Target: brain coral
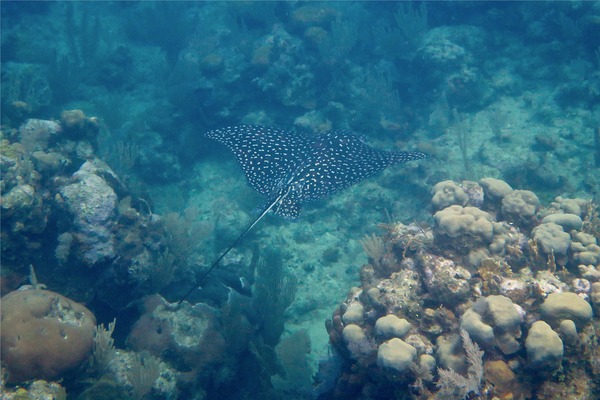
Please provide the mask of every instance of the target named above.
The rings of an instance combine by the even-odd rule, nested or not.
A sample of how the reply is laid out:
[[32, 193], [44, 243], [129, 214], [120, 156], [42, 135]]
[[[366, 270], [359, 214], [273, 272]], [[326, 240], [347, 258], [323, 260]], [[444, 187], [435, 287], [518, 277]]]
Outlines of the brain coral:
[[566, 255], [571, 242], [571, 238], [569, 234], [565, 232], [561, 226], [552, 222], [544, 223], [532, 229], [533, 237], [540, 245], [545, 254], [554, 254], [557, 258], [557, 262], [563, 266], [566, 262]]
[[503, 196], [502, 205], [502, 211], [507, 220], [517, 223], [530, 223], [535, 214], [538, 210], [540, 206], [540, 202], [537, 196], [533, 192], [526, 190], [515, 190]]
[[416, 357], [417, 353], [416, 349], [414, 347], [398, 338], [392, 338], [384, 343], [378, 348], [377, 359], [377, 363], [380, 367], [394, 370], [401, 373], [408, 372]]
[[0, 335], [2, 362], [8, 373], [8, 381], [13, 383], [33, 379], [54, 379], [75, 368], [88, 358], [92, 348], [92, 342], [96, 323], [94, 315], [85, 307], [59, 294], [45, 290], [21, 290], [12, 292], [2, 297], [1, 314], [2, 331]]
[[589, 234], [582, 232], [576, 232], [573, 236], [571, 244], [571, 250], [573, 254], [573, 257], [578, 263], [588, 265], [600, 265], [600, 246], [597, 245], [597, 241], [595, 237]]
[[[448, 241], [452, 246], [459, 249], [463, 247], [471, 248], [473, 244], [491, 243], [493, 236], [493, 218], [490, 214], [475, 207], [464, 207], [457, 205], [452, 205], [440, 211], [436, 212], [434, 216], [435, 220], [436, 233], [452, 240]], [[465, 239], [469, 243], [464, 243]]]
[[559, 336], [548, 324], [543, 321], [535, 321], [530, 328], [525, 343], [528, 361], [532, 368], [537, 368], [541, 370], [551, 370], [559, 366], [564, 354], [563, 343]]
[[513, 354], [519, 350], [520, 346], [518, 340], [521, 336], [520, 325], [522, 318], [513, 302], [509, 298], [499, 295], [492, 295], [484, 298], [480, 298], [474, 305], [461, 316], [460, 322], [461, 328], [465, 330], [479, 343], [485, 346], [494, 344], [505, 354]]
[[432, 188], [431, 193], [433, 194], [432, 203], [433, 207], [437, 210], [442, 209], [451, 205], [458, 205], [465, 206], [469, 200], [467, 193], [456, 183], [450, 180], [446, 180], [438, 183]]
[[581, 230], [583, 223], [582, 219], [578, 216], [573, 214], [549, 214], [542, 219], [542, 223], [548, 223], [552, 222], [562, 226], [565, 231], [569, 232], [572, 230]]
[[590, 321], [593, 316], [593, 312], [592, 308], [588, 302], [574, 293], [570, 292], [553, 293], [548, 296], [540, 308], [542, 318], [547, 321], [557, 323], [565, 319], [572, 320], [577, 326], [582, 327]]
[[490, 178], [484, 178], [479, 181], [479, 184], [483, 187], [483, 191], [488, 198], [493, 201], [502, 199], [513, 190], [508, 183], [505, 182], [498, 179]]

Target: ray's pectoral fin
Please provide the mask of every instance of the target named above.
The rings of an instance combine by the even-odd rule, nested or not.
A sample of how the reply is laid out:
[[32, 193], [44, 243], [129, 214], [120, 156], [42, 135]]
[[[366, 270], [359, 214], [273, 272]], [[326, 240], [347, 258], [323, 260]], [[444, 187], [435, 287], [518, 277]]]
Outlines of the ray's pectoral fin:
[[299, 218], [301, 206], [292, 198], [288, 197], [284, 197], [279, 200], [277, 204], [273, 207], [272, 211], [276, 214], [289, 220], [295, 220]]

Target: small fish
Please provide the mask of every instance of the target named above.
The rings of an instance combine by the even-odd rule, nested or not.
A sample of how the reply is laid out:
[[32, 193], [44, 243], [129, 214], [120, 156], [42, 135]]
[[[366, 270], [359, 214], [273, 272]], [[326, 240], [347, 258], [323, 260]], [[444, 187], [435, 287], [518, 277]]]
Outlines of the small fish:
[[299, 218], [301, 203], [328, 197], [382, 171], [390, 165], [427, 158], [426, 153], [416, 152], [402, 152], [378, 150], [366, 144], [355, 134], [345, 131], [332, 131], [313, 136], [308, 136], [269, 127], [250, 125], [242, 125], [209, 131], [205, 136], [228, 147], [240, 164], [251, 186], [258, 192], [268, 197], [262, 212], [221, 255], [179, 302], [183, 302], [218, 264], [265, 215], [270, 212], [291, 219]]

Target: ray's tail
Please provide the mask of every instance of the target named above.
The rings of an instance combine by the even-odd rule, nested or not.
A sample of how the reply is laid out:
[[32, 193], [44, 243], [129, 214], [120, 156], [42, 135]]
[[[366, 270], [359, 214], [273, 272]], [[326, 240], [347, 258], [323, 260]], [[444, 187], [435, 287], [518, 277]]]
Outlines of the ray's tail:
[[178, 302], [178, 306], [184, 301], [188, 299], [191, 294], [198, 288], [199, 288], [205, 279], [219, 264], [222, 260], [232, 249], [236, 247], [247, 233], [254, 228], [254, 227], [273, 207], [284, 199], [291, 192], [291, 187], [288, 187], [287, 191], [279, 196], [265, 208], [265, 209], [236, 239], [213, 263], [196, 281], [195, 283]]

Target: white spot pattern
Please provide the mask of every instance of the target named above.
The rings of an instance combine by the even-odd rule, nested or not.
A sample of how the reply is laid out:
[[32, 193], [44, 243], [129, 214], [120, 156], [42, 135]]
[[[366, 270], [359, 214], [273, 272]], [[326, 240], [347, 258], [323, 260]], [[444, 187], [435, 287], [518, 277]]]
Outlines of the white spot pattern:
[[251, 186], [272, 201], [289, 190], [289, 194], [282, 199], [272, 210], [276, 214], [293, 219], [298, 217], [301, 203], [326, 197], [338, 192], [380, 172], [388, 166], [399, 163], [426, 158], [426, 154], [419, 152], [400, 152], [379, 150], [367, 145], [351, 132], [341, 131], [332, 131], [314, 136], [306, 136], [274, 128], [251, 125], [242, 125], [210, 131], [205, 135], [227, 146], [238, 160]]

